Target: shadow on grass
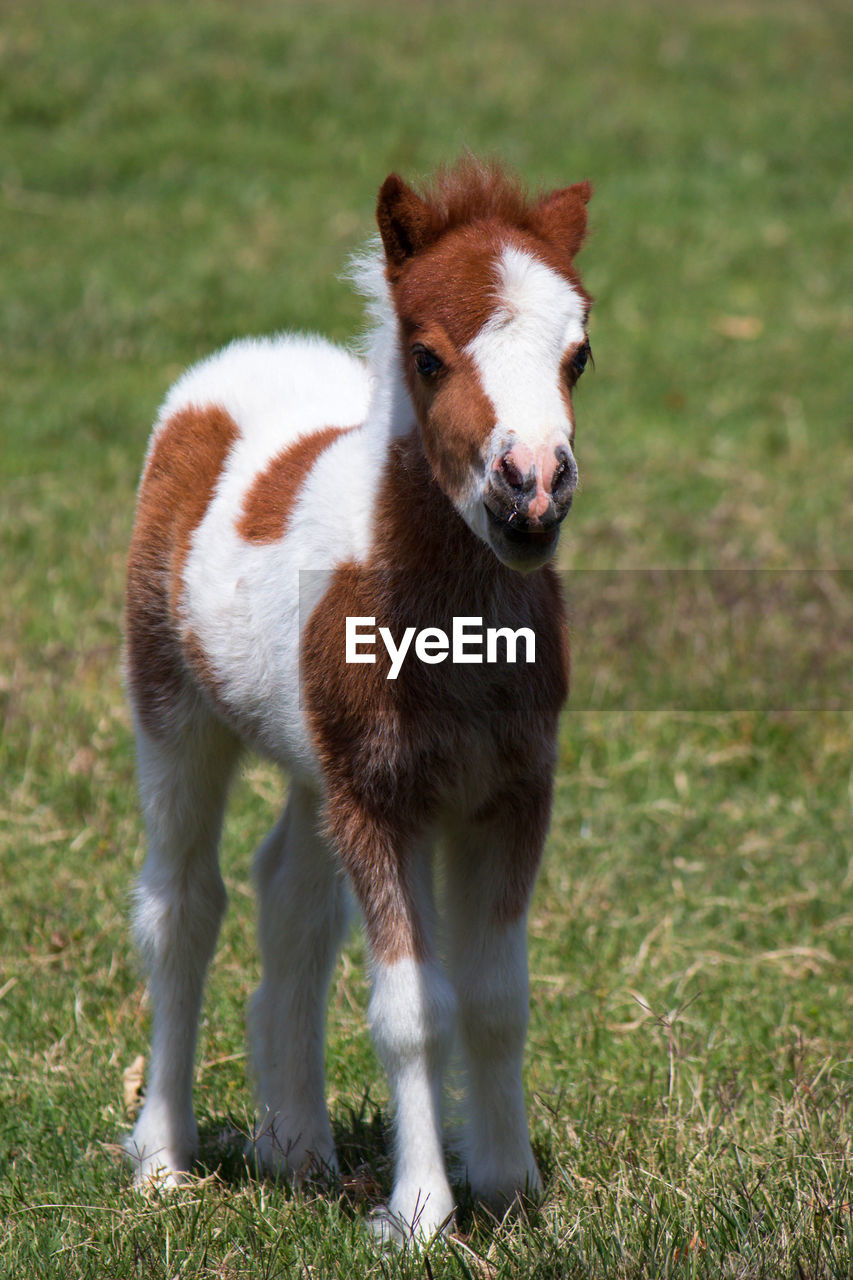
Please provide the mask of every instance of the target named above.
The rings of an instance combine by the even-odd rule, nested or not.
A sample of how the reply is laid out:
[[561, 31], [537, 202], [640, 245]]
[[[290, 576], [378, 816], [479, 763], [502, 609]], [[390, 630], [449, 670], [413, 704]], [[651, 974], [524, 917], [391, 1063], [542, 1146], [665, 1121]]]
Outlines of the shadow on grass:
[[261, 1182], [277, 1187], [285, 1196], [306, 1197], [318, 1196], [338, 1200], [342, 1208], [363, 1212], [388, 1199], [392, 1179], [390, 1127], [386, 1113], [365, 1093], [359, 1105], [343, 1109], [332, 1116], [333, 1133], [340, 1171], [317, 1178], [295, 1189], [285, 1178], [258, 1167], [252, 1156], [252, 1133], [247, 1124], [230, 1117], [201, 1124], [199, 1132], [199, 1156], [194, 1171], [201, 1176], [214, 1175], [223, 1183], [235, 1187]]
[[[284, 1178], [257, 1167], [251, 1156], [251, 1130], [231, 1117], [201, 1125], [199, 1133], [199, 1156], [194, 1171], [199, 1177], [212, 1176], [235, 1189], [259, 1182], [274, 1188], [286, 1198], [333, 1201], [348, 1218], [365, 1216], [390, 1198], [393, 1172], [390, 1120], [381, 1106], [373, 1103], [367, 1090], [358, 1104], [332, 1114], [332, 1125], [339, 1171], [295, 1187]], [[503, 1218], [474, 1197], [464, 1175], [463, 1167], [452, 1145], [447, 1153], [448, 1167], [457, 1202], [455, 1233], [462, 1236], [490, 1237]], [[533, 1228], [542, 1214], [536, 1202], [523, 1198], [509, 1210], [512, 1217], [519, 1215]], [[535, 1153], [547, 1188], [554, 1171], [553, 1153], [537, 1142]]]

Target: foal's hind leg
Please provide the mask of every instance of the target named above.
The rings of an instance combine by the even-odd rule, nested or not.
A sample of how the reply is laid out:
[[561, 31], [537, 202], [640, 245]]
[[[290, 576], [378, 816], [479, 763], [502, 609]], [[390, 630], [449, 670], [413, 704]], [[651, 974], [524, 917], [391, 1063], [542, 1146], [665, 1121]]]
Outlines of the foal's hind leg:
[[148, 974], [152, 1007], [152, 1043], [145, 1104], [125, 1147], [136, 1165], [135, 1180], [139, 1185], [151, 1181], [176, 1185], [190, 1166], [198, 1141], [192, 1099], [194, 1059], [204, 980], [226, 904], [226, 893], [218, 868], [217, 851], [228, 785], [237, 753], [236, 739], [218, 722], [200, 709], [194, 723], [168, 740], [152, 737], [140, 726], [137, 733], [139, 780], [148, 838], [147, 857], [135, 891], [135, 930]]
[[263, 980], [251, 1003], [250, 1036], [257, 1079], [260, 1112], [254, 1152], [268, 1169], [298, 1178], [336, 1171], [337, 1166], [325, 1098], [324, 1063], [324, 1026], [328, 987], [336, 955], [348, 921], [348, 892], [329, 846], [319, 832], [318, 799], [308, 788], [294, 784], [284, 815], [257, 852], [255, 871], [259, 903], [259, 937], [263, 963]]

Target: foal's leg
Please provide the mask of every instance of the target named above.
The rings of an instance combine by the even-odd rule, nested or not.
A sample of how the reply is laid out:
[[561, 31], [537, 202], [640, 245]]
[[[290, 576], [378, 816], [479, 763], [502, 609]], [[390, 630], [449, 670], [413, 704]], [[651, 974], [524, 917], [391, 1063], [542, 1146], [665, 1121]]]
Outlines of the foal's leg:
[[263, 980], [251, 1003], [250, 1029], [260, 1108], [258, 1132], [253, 1143], [254, 1152], [268, 1169], [298, 1178], [337, 1170], [337, 1165], [325, 1099], [324, 1076], [324, 1024], [328, 987], [335, 958], [349, 919], [346, 883], [327, 842], [320, 834], [316, 794], [294, 783], [284, 815], [257, 852], [255, 870], [259, 907], [259, 937], [263, 963]]
[[394, 1126], [395, 1167], [392, 1194], [387, 1208], [377, 1211], [372, 1224], [377, 1235], [396, 1244], [429, 1239], [453, 1217], [454, 1201], [446, 1173], [442, 1144], [442, 1079], [452, 1034], [455, 1000], [436, 957], [433, 939], [433, 911], [429, 849], [405, 845], [362, 812], [340, 826], [339, 845], [364, 915], [370, 954], [372, 989], [367, 1018], [378, 1055], [389, 1080]]
[[535, 1195], [541, 1191], [541, 1180], [530, 1145], [523, 1092], [522, 1065], [528, 1018], [529, 992], [526, 929], [527, 910], [548, 813], [547, 795], [536, 801], [532, 795], [525, 797], [533, 811], [504, 810], [487, 822], [471, 823], [452, 831], [447, 843], [447, 878], [448, 962], [457, 997], [459, 1035], [468, 1075], [468, 1105], [464, 1155], [472, 1193], [497, 1207], [504, 1207], [520, 1192]]
[[201, 710], [193, 724], [167, 741], [150, 736], [140, 725], [137, 731], [139, 781], [148, 838], [147, 857], [135, 890], [135, 930], [148, 974], [152, 1007], [152, 1042], [145, 1103], [125, 1147], [136, 1165], [135, 1182], [162, 1181], [175, 1186], [190, 1166], [198, 1141], [192, 1099], [194, 1059], [204, 980], [226, 904], [226, 893], [218, 868], [217, 851], [228, 785], [238, 749], [232, 734]]

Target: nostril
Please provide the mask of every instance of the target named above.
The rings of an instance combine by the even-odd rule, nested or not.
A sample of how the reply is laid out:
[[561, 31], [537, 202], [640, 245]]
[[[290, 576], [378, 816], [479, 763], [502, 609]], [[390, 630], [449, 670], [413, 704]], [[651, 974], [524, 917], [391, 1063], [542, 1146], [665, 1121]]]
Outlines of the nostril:
[[557, 454], [557, 466], [554, 472], [551, 485], [551, 492], [556, 495], [558, 491], [565, 490], [573, 491], [577, 484], [578, 475], [575, 460], [568, 451], [560, 449]]
[[504, 478], [511, 487], [518, 489], [524, 488], [524, 476], [509, 454], [507, 454], [501, 459], [500, 466], [500, 470]]

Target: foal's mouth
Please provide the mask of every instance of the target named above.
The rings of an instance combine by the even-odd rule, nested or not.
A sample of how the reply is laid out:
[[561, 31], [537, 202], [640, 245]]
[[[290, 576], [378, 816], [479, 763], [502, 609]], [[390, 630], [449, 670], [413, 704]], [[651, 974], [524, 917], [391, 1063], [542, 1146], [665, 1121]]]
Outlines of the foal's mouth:
[[494, 549], [500, 558], [520, 568], [535, 568], [547, 561], [555, 550], [559, 535], [560, 524], [568, 509], [568, 503], [563, 511], [546, 513], [545, 519], [532, 521], [520, 512], [514, 509], [506, 516], [496, 513], [485, 501], [489, 530]]

